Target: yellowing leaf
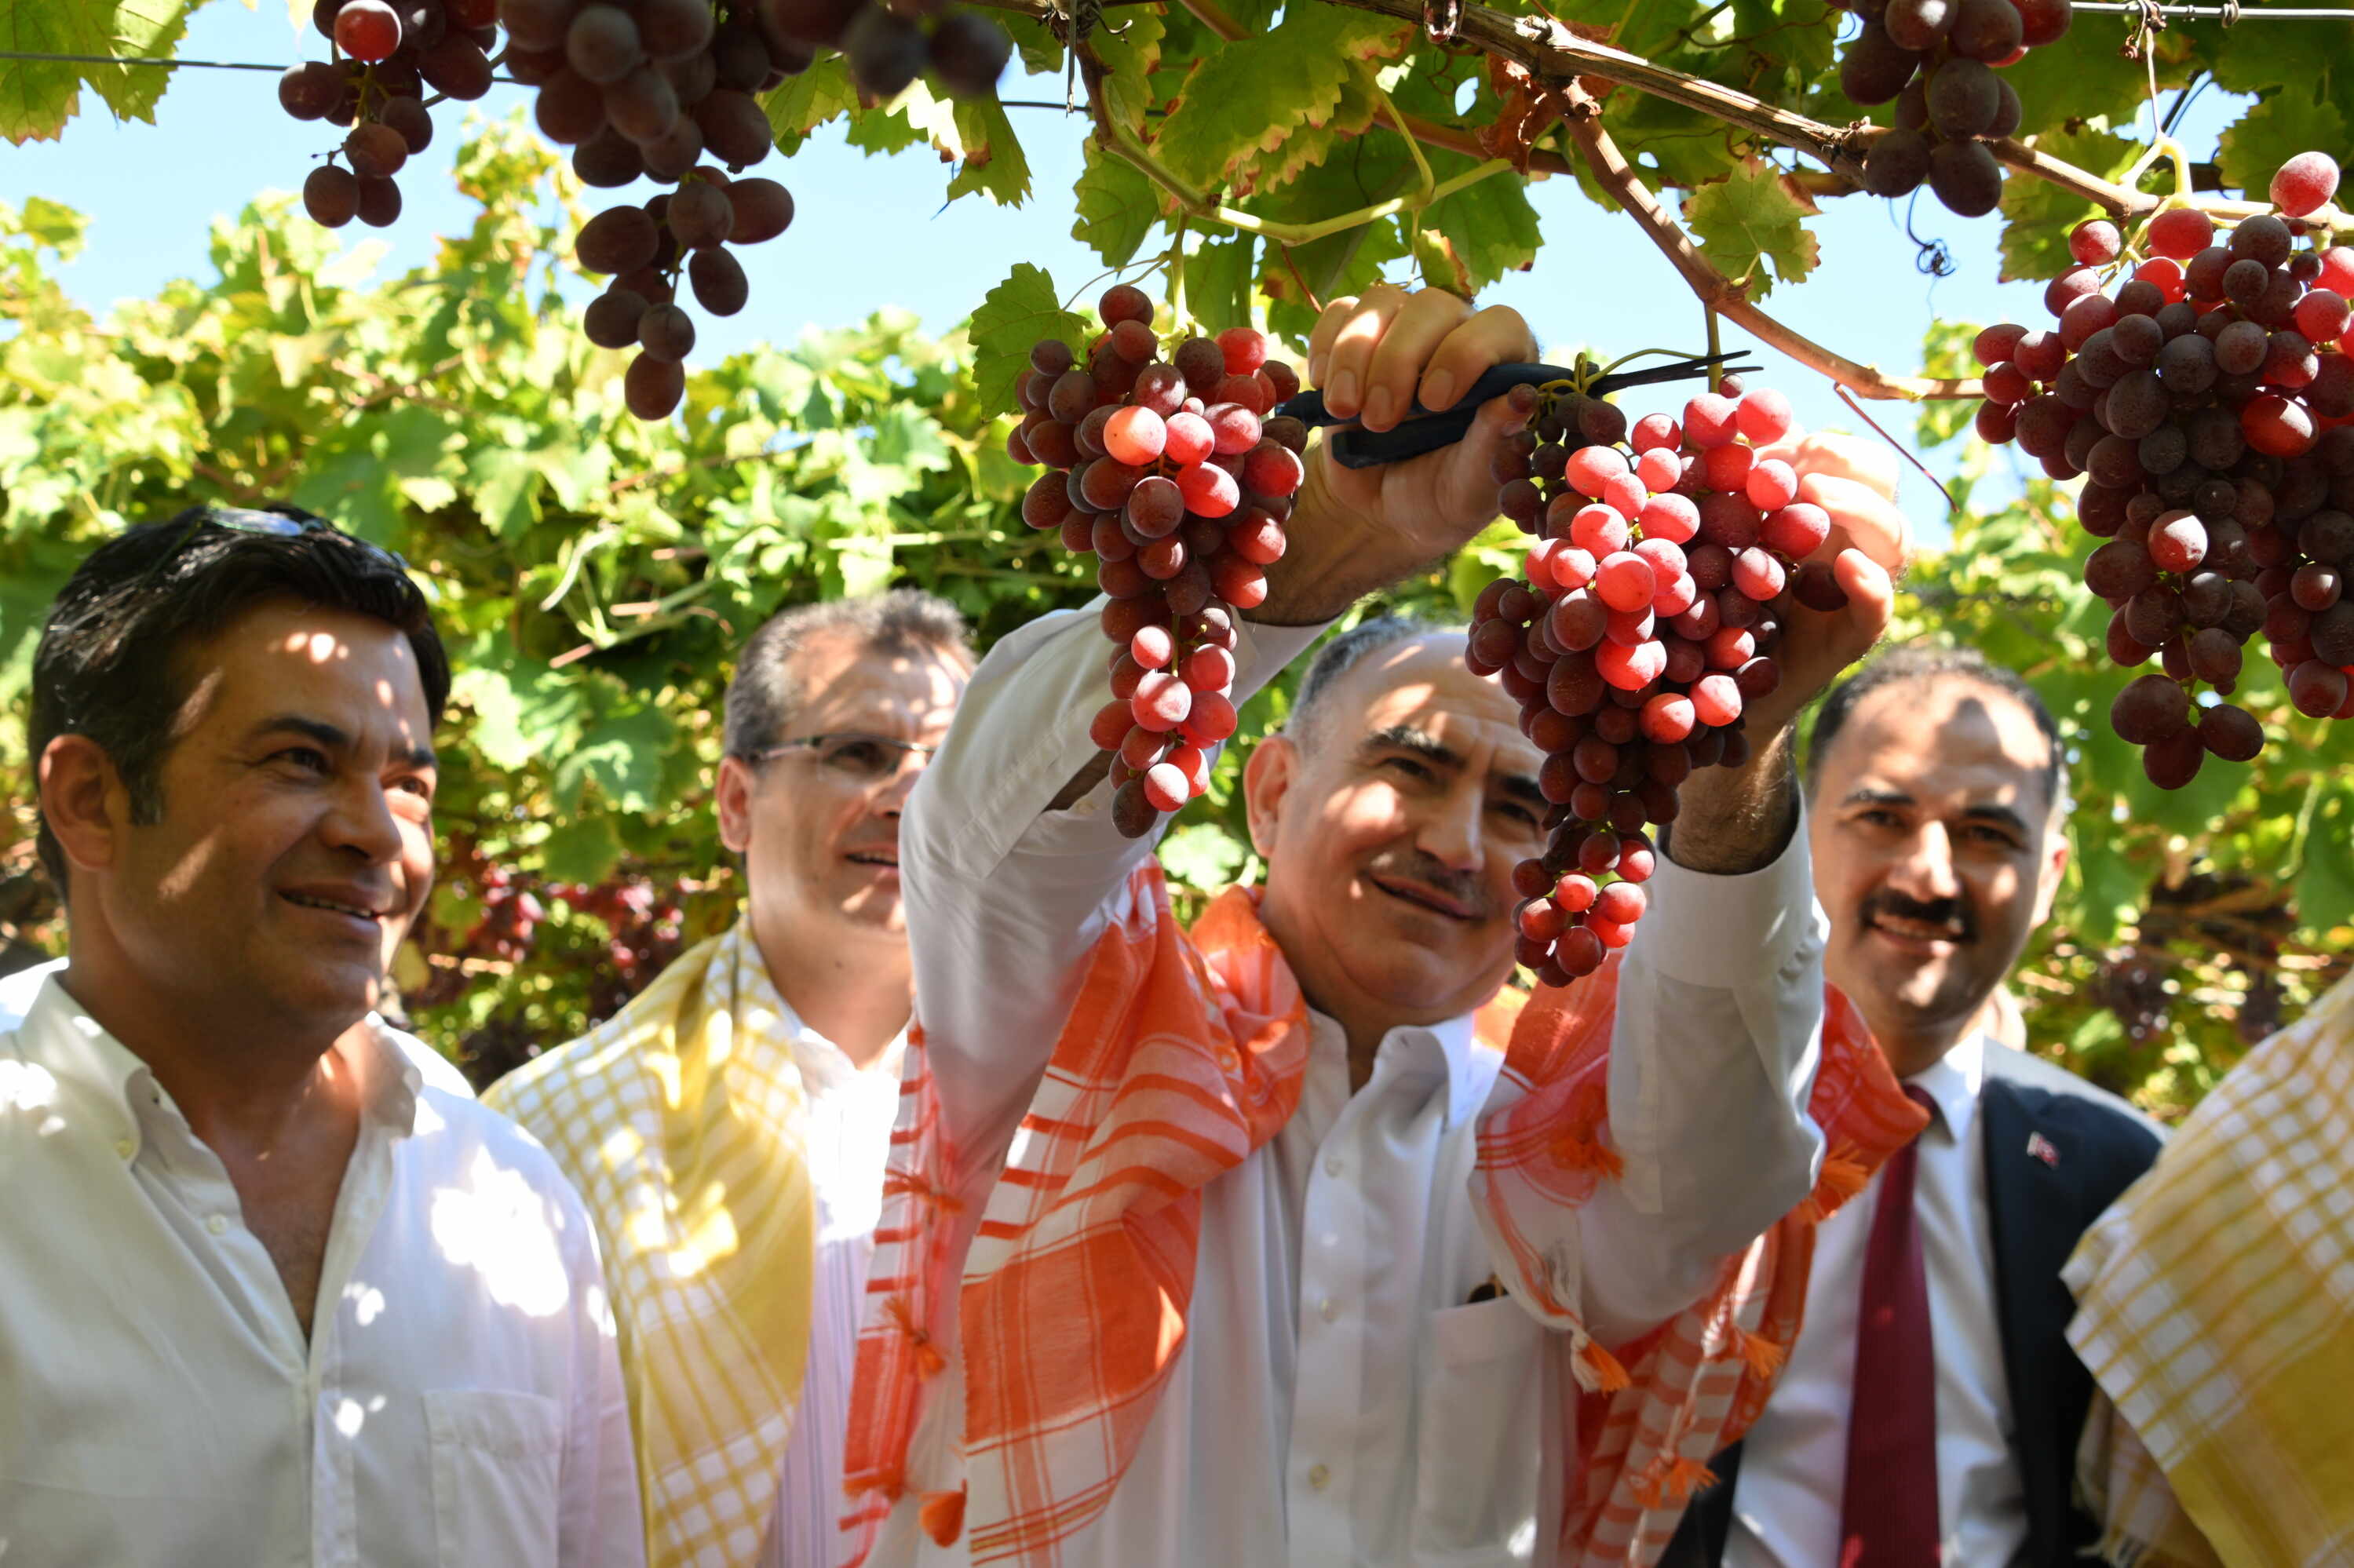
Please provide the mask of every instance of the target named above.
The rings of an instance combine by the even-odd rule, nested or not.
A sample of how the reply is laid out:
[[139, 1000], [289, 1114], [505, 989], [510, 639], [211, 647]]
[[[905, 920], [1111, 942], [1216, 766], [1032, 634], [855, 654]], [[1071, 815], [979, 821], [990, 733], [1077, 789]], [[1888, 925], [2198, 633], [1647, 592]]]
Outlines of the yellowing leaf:
[[1162, 122], [1153, 145], [1170, 170], [1190, 185], [1214, 186], [1252, 150], [1273, 152], [1299, 127], [1325, 125], [1341, 102], [1343, 82], [1366, 62], [1392, 54], [1402, 29], [1391, 19], [1307, 3], [1294, 5], [1278, 28], [1225, 45], [1203, 58], [1182, 84], [1180, 105]]
[[954, 107], [955, 124], [963, 146], [963, 164], [948, 188], [951, 198], [977, 191], [985, 193], [1001, 206], [1020, 206], [1030, 193], [1030, 170], [1026, 155], [1001, 102], [992, 98], [960, 100]]
[[1752, 299], [1765, 297], [1775, 281], [1802, 281], [1818, 265], [1820, 245], [1802, 221], [1818, 211], [1810, 196], [1769, 162], [1753, 156], [1723, 178], [1697, 188], [1683, 203], [1683, 217], [1704, 254], [1725, 276], [1746, 283]]

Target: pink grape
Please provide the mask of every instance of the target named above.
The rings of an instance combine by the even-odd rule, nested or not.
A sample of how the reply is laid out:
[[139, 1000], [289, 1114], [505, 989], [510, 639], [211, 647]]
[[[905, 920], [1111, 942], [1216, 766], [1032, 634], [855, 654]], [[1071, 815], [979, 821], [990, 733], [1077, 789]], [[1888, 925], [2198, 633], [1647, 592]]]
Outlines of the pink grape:
[[1123, 407], [1114, 411], [1106, 424], [1102, 439], [1108, 455], [1125, 464], [1140, 467], [1151, 464], [1162, 455], [1167, 438], [1167, 428], [1161, 417], [1145, 407]]
[[2270, 187], [2271, 203], [2284, 215], [2298, 218], [2328, 204], [2338, 185], [2339, 173], [2336, 161], [2321, 152], [2306, 152], [2288, 159], [2274, 175]]
[[1657, 579], [1652, 565], [1642, 557], [1623, 549], [1600, 560], [1594, 580], [1598, 596], [1613, 609], [1625, 614], [1638, 614], [1650, 606]]
[[1791, 433], [1795, 424], [1795, 415], [1787, 397], [1776, 389], [1760, 387], [1744, 391], [1736, 408], [1736, 422], [1741, 435], [1754, 443], [1763, 445], [1780, 440]]
[[1200, 463], [1211, 455], [1214, 448], [1214, 438], [1210, 423], [1198, 413], [1180, 411], [1166, 418], [1163, 456], [1172, 463], [1182, 468]]

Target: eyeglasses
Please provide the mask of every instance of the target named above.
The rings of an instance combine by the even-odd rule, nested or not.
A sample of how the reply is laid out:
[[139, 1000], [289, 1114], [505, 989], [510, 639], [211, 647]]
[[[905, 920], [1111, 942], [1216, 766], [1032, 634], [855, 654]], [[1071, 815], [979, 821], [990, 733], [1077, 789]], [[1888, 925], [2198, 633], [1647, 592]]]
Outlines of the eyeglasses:
[[813, 751], [819, 766], [854, 783], [871, 786], [896, 777], [912, 758], [919, 770], [939, 748], [867, 732], [846, 731], [822, 734], [784, 742], [745, 756], [744, 760], [756, 765], [790, 753]]

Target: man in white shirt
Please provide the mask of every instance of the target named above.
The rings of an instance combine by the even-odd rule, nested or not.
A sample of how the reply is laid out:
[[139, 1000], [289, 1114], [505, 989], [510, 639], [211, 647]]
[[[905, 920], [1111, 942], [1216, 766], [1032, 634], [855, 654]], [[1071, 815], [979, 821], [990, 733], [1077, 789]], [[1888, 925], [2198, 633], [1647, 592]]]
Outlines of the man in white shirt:
[[844, 1416], [872, 1237], [880, 1208], [913, 987], [897, 870], [899, 814], [949, 721], [972, 664], [962, 618], [936, 596], [906, 589], [782, 610], [749, 638], [726, 697], [726, 747], [716, 790], [722, 842], [743, 859], [747, 902], [737, 927], [683, 956], [614, 1020], [503, 1079], [484, 1097], [541, 1138], [588, 1199], [606, 1242], [639, 1448], [652, 1564], [825, 1568], [837, 1554]]
[[[1308, 1003], [1304, 1076], [1280, 1128], [1201, 1188], [1190, 1297], [1163, 1296], [1164, 1376], [1141, 1407], [1111, 1409], [1100, 1429], [1134, 1437], [1124, 1469], [1080, 1493], [1040, 1470], [979, 1468], [963, 1436], [973, 1401], [999, 1408], [1086, 1371], [1097, 1350], [1074, 1324], [1034, 1340], [1009, 1316], [988, 1351], [1012, 1366], [996, 1388], [977, 1383], [955, 1299], [910, 1326], [900, 1297], [888, 1302], [930, 1361], [905, 1462], [876, 1483], [875, 1564], [997, 1560], [1146, 1568], [1192, 1565], [1553, 1562], [1564, 1508], [1563, 1406], [1547, 1393], [1547, 1328], [1469, 1191], [1479, 1118], [1501, 1063], [1472, 1022], [1512, 967], [1513, 864], [1544, 845], [1546, 808], [1512, 700], [1465, 667], [1462, 634], [1390, 622], [1338, 639], [1306, 676], [1300, 707], [1245, 768], [1252, 834], [1267, 868], [1255, 912]], [[1599, 1345], [1625, 1348], [1712, 1288], [1723, 1264], [1808, 1193], [1821, 1146], [1807, 1109], [1822, 987], [1786, 728], [1797, 706], [1869, 645], [1883, 623], [1904, 524], [1855, 449], [1834, 441], [1809, 452], [1810, 482], [1855, 545], [1840, 561], [1850, 609], [1793, 618], [1781, 694], [1753, 712], [1749, 765], [1693, 774], [1650, 888], [1651, 906], [1619, 978], [1609, 1125], [1625, 1173], [1579, 1209], [1563, 1208], [1541, 1264]], [[1103, 700], [1104, 641], [1093, 610], [1045, 618], [1002, 641], [981, 665], [947, 745], [914, 797], [903, 837], [926, 1074], [955, 1191], [939, 1203], [967, 1335], [1019, 1193], [994, 1175], [1057, 1132], [1066, 1020], [1097, 1017], [1097, 977], [1140, 920], [1138, 882], [1159, 836], [1119, 837], [1088, 721]], [[1526, 418], [1497, 398], [1457, 447], [1385, 468], [1350, 471], [1315, 451], [1265, 604], [1242, 615], [1235, 652], [1237, 704], [1290, 663], [1355, 599], [1447, 554], [1494, 515], [1490, 459]], [[1445, 408], [1488, 367], [1533, 353], [1517, 313], [1384, 286], [1330, 308], [1308, 367], [1333, 412], [1385, 429], [1416, 401]]]
[[431, 885], [432, 729], [450, 675], [423, 598], [397, 559], [301, 514], [202, 507], [101, 545], [59, 594], [36, 654], [31, 728], [44, 863], [66, 893], [70, 952], [0, 1045], [0, 1178], [17, 1200], [0, 1247], [0, 1554], [30, 1564], [522, 1564], [631, 1568], [642, 1560], [626, 1416], [595, 1239], [586, 1212], [541, 1150], [472, 1101], [431, 1086], [391, 1031], [357, 1026], [382, 995], [389, 951]]
[[[2082, 1231], [2150, 1164], [2158, 1144], [2153, 1125], [2115, 1097], [1997, 1041], [1984, 1027], [1989, 1001], [2049, 909], [2068, 857], [2064, 779], [2056, 726], [2032, 687], [1972, 652], [1914, 644], [1882, 654], [1826, 699], [1808, 758], [1815, 882], [1832, 925], [1825, 964], [1832, 983], [1858, 1005], [1898, 1077], [1935, 1108], [1927, 1129], [1819, 1231], [1801, 1331], [1775, 1393], [1744, 1443], [1711, 1461], [1721, 1481], [1692, 1505], [1667, 1561], [1674, 1568], [1806, 1568], [1856, 1560], [1865, 1568], [2020, 1563], [2067, 1568], [2100, 1534], [2072, 1501], [2073, 1464], [2093, 1386], [2063, 1337], [2073, 1305], [2059, 1274]], [[1893, 1208], [1887, 1194], [1909, 1177], [1911, 1203]]]

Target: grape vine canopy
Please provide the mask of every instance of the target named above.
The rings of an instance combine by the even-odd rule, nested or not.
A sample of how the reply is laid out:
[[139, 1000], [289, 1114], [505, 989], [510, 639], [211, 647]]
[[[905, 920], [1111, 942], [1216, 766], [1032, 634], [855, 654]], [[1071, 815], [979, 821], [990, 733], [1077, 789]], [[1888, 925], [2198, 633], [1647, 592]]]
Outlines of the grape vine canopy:
[[[1925, 320], [1917, 364], [1875, 366], [1776, 320], [1774, 296], [1804, 286], [1819, 263], [1821, 211], [1895, 185], [1908, 135], [1937, 143], [1924, 191], [1999, 229], [2005, 277], [2059, 279], [2081, 220], [2107, 217], [2137, 262], [2150, 217], [2188, 207], [2227, 225], [2264, 210], [2274, 170], [2306, 151], [2354, 161], [2354, 15], [2291, 19], [2081, 5], [1967, 101], [1848, 62], [1897, 7], [1787, 0], [1568, 0], [1549, 8], [1399, 0], [1204, 0], [1105, 5], [1005, 0], [985, 6], [1014, 51], [999, 93], [1075, 106], [1025, 113], [911, 60], [882, 96], [877, 56], [820, 48], [757, 92], [775, 152], [729, 161], [733, 176], [792, 183], [792, 154], [834, 121], [864, 153], [940, 160], [948, 198], [1034, 207], [1095, 252], [1103, 278], [1055, 277], [1031, 262], [975, 284], [968, 324], [937, 342], [892, 312], [786, 347], [685, 363], [671, 418], [626, 412], [625, 354], [590, 343], [548, 281], [579, 273], [573, 241], [595, 198], [524, 119], [439, 117], [479, 216], [415, 274], [377, 278], [284, 200], [261, 201], [214, 231], [212, 274], [93, 318], [54, 277], [84, 239], [80, 215], [48, 199], [0, 214], [0, 697], [20, 705], [40, 608], [92, 538], [200, 495], [294, 498], [400, 550], [433, 586], [460, 661], [442, 885], [400, 979], [420, 1026], [487, 1072], [610, 1010], [680, 941], [728, 917], [737, 890], [705, 810], [726, 650], [777, 604], [907, 580], [948, 593], [989, 637], [1092, 591], [1091, 577], [1018, 515], [1029, 472], [1006, 455], [1019, 377], [1042, 337], [1087, 347], [1093, 296], [1116, 275], [1209, 328], [1253, 323], [1297, 348], [1320, 302], [1389, 277], [1475, 293], [1559, 245], [1526, 194], [1532, 180], [1571, 181], [1595, 206], [1576, 220], [1634, 225], [1691, 287], [1693, 335], [1766, 343], [1845, 387], [1919, 447], [1958, 441], [1952, 547], [1917, 564], [1902, 609], [1907, 629], [1967, 642], [2029, 674], [2069, 729], [2077, 857], [2066, 891], [2014, 988], [2032, 1042], [2163, 1111], [2190, 1104], [2253, 1036], [2315, 995], [2354, 943], [2354, 726], [2301, 715], [2269, 662], [2252, 659], [2232, 699], [2261, 721], [2269, 744], [2249, 766], [2211, 766], [2179, 791], [2156, 789], [2107, 716], [2131, 673], [2103, 658], [2109, 608], [2084, 589], [2075, 492], [1977, 440], [1978, 323]], [[172, 0], [0, 0], [0, 132], [16, 143], [75, 133], [87, 114], [152, 120], [173, 56], [194, 5]], [[1246, 869], [1235, 747], [1168, 842], [1172, 871], [1197, 888]], [[0, 737], [15, 829], [0, 867], [0, 922], [14, 941], [56, 945], [58, 911], [32, 868], [21, 728]], [[1503, 524], [1391, 603], [1463, 618], [1484, 584], [1520, 567]], [[1034, 188], [1028, 151], [1047, 136], [1085, 139], [1085, 164], [1067, 197]], [[2237, 115], [2209, 147], [2174, 140], [2182, 104], [2203, 90], [2232, 98]], [[1281, 720], [1281, 686], [1244, 706], [1242, 740]], [[2354, 218], [2323, 205], [2306, 243], [2354, 238]], [[798, 230], [803, 266], [843, 265]], [[762, 24], [819, 9], [762, 0]]]

